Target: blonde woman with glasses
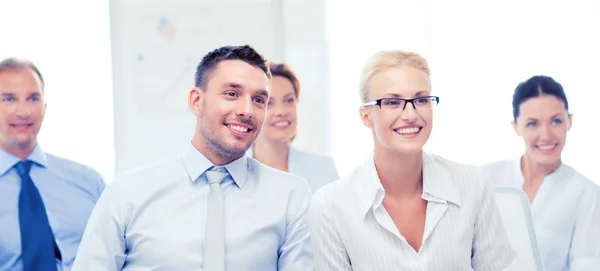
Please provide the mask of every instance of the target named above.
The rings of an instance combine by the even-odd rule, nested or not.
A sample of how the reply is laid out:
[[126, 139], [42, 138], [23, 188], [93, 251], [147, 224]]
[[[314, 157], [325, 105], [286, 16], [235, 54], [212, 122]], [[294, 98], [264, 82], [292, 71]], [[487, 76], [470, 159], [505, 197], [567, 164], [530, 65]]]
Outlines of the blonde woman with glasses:
[[360, 95], [363, 103], [359, 110], [362, 122], [373, 132], [374, 151], [359, 168], [347, 177], [324, 186], [315, 193], [311, 207], [309, 223], [318, 270], [509, 270], [516, 260], [514, 251], [510, 247], [494, 198], [491, 185], [475, 167], [459, 164], [438, 156], [424, 153], [422, 149], [431, 134], [434, 108], [441, 99], [431, 93], [430, 72], [427, 61], [416, 53], [400, 51], [383, 51], [374, 55], [365, 66], [361, 76]]

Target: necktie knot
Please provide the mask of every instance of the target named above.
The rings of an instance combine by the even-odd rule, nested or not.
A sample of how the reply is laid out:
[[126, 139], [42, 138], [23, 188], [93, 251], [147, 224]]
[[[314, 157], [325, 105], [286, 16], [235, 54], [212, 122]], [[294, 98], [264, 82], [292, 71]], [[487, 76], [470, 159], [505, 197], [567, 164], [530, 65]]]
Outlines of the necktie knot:
[[23, 161], [18, 162], [20, 163], [15, 164], [15, 166], [20, 177], [22, 177], [29, 174], [31, 167], [31, 161], [29, 160], [25, 160]]
[[223, 167], [213, 167], [205, 172], [206, 176], [206, 177], [210, 185], [216, 183], [220, 184], [223, 180], [227, 179], [226, 178], [229, 174], [225, 168]]

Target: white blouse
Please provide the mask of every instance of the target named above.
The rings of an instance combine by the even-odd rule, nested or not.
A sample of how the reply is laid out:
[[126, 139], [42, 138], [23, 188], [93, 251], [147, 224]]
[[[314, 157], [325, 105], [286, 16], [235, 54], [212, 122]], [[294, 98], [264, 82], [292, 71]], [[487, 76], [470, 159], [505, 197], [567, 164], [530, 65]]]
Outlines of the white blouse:
[[[558, 169], [545, 177], [531, 205], [531, 211], [541, 257], [546, 271], [581, 270], [600, 270], [600, 187], [567, 165], [562, 164]], [[483, 165], [482, 168], [495, 186], [510, 186], [522, 189], [524, 182], [519, 158]]]
[[423, 153], [423, 191], [422, 198], [427, 201], [426, 219], [422, 246], [417, 253], [400, 233], [382, 203], [385, 192], [378, 177], [372, 156], [352, 174], [340, 180], [326, 185], [317, 191], [313, 197], [309, 219], [309, 224], [317, 269], [330, 271], [343, 270], [508, 270], [516, 263], [515, 253], [512, 249], [503, 226], [491, 187], [475, 167], [455, 163], [434, 155], [428, 155]]

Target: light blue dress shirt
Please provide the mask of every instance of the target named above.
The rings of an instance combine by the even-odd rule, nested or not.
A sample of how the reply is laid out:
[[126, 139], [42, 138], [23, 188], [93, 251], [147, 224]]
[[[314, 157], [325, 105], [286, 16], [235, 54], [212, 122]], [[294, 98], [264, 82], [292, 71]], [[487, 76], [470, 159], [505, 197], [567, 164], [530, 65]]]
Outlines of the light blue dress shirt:
[[[33, 161], [30, 175], [40, 194], [45, 206], [49, 222], [62, 257], [62, 262], [57, 260], [58, 270], [69, 271], [73, 262], [88, 219], [96, 202], [104, 188], [104, 183], [100, 175], [94, 170], [84, 165], [44, 153], [38, 144], [27, 159]], [[0, 270], [22, 271], [20, 231], [18, 209], [18, 201], [21, 184], [21, 180], [16, 170], [13, 166], [21, 160], [17, 157], [1, 149], [0, 150]]]
[[[305, 179], [308, 183], [313, 193], [319, 188], [328, 183], [338, 180], [340, 177], [333, 160], [329, 157], [303, 151], [290, 147], [288, 155], [288, 172], [292, 174], [297, 175]], [[247, 151], [247, 156], [253, 157], [252, 147]]]
[[[214, 165], [190, 144], [181, 158], [121, 174], [108, 186], [96, 205], [85, 232], [73, 269], [75, 271], [100, 270], [203, 270], [204, 234], [209, 187], [204, 172]], [[244, 156], [224, 166], [231, 175], [221, 183], [224, 197], [225, 239], [225, 270], [258, 270], [262, 271], [281, 270], [314, 270], [314, 265], [306, 219], [311, 197], [311, 193], [306, 181], [300, 177], [267, 167], [250, 158]]]
[[[600, 270], [600, 187], [567, 165], [563, 163], [559, 168], [545, 177], [535, 196], [531, 206], [531, 211], [540, 253], [546, 271], [575, 271]], [[510, 186], [522, 189], [525, 180], [522, 174], [520, 159], [513, 159], [483, 165], [481, 166], [495, 186]]]

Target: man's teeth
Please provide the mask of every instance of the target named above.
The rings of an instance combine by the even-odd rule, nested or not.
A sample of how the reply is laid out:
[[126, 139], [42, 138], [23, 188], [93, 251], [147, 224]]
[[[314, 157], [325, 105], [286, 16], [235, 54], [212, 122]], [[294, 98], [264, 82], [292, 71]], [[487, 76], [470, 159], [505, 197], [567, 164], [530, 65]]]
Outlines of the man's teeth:
[[402, 135], [415, 134], [419, 132], [420, 128], [416, 127], [411, 127], [413, 128], [405, 128], [397, 129], [396, 132]]
[[552, 145], [541, 145], [537, 147], [541, 150], [550, 150], [554, 148], [555, 148], [556, 144]]
[[288, 121], [278, 121], [280, 122], [276, 122], [276, 123], [272, 125], [277, 126], [286, 126], [290, 124], [290, 122]]
[[230, 128], [237, 131], [242, 132], [248, 132], [248, 128], [243, 127], [235, 125], [226, 125]]

